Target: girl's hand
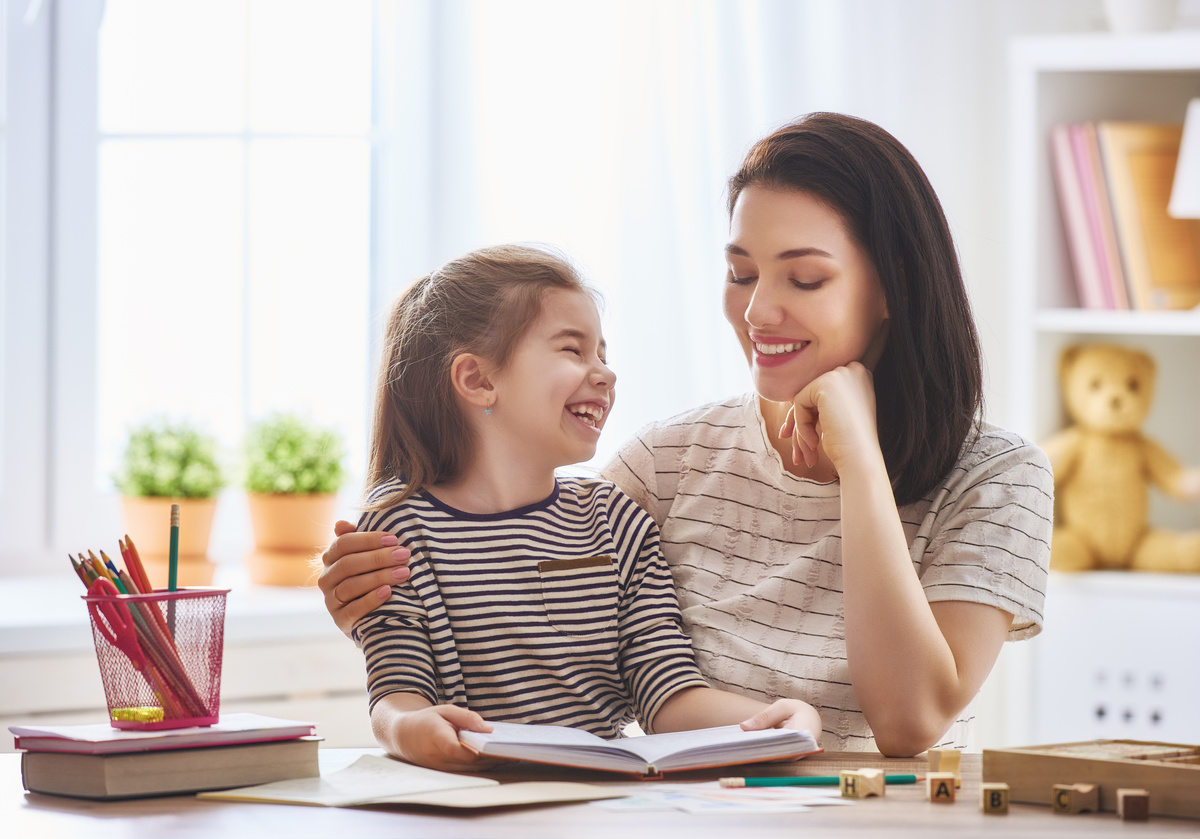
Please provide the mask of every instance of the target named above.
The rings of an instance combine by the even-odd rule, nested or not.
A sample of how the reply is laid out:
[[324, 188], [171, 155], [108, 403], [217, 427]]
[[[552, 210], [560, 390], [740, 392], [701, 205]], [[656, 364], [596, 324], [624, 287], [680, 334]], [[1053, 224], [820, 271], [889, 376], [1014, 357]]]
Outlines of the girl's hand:
[[323, 569], [318, 580], [318, 585], [324, 596], [326, 606], [338, 627], [348, 636], [356, 623], [388, 599], [391, 585], [405, 582], [411, 574], [407, 566], [410, 555], [409, 549], [399, 546], [396, 535], [382, 532], [357, 533], [353, 524], [339, 520], [335, 525], [336, 539], [322, 555]]
[[822, 732], [821, 722], [817, 712], [810, 704], [794, 699], [779, 699], [749, 719], [741, 722], [741, 729], [749, 731], [776, 728], [784, 728], [809, 731], [818, 742]]
[[879, 456], [879, 447], [872, 373], [862, 363], [853, 362], [817, 377], [795, 397], [780, 430], [781, 439], [792, 438], [793, 463], [811, 468], [816, 465], [822, 449], [839, 476], [858, 457], [870, 455]]
[[395, 749], [405, 761], [441, 771], [478, 771], [497, 764], [495, 760], [484, 758], [462, 745], [458, 737], [458, 730], [490, 732], [493, 727], [478, 714], [460, 706], [442, 704], [404, 712], [395, 718], [393, 742], [399, 747]]

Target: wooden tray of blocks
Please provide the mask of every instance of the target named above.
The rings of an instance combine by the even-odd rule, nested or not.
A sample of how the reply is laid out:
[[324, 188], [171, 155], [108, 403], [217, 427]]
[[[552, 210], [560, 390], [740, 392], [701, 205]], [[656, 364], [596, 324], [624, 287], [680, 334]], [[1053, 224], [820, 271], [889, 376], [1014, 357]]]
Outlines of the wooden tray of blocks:
[[1116, 811], [1117, 789], [1136, 788], [1150, 791], [1150, 814], [1200, 819], [1200, 746], [1128, 740], [1096, 740], [1083, 742], [1005, 749], [984, 749], [982, 755], [982, 778], [984, 782], [1003, 782], [1009, 785], [1011, 802], [1051, 805], [1051, 791], [1054, 784], [1097, 784], [1100, 788], [1100, 810]]

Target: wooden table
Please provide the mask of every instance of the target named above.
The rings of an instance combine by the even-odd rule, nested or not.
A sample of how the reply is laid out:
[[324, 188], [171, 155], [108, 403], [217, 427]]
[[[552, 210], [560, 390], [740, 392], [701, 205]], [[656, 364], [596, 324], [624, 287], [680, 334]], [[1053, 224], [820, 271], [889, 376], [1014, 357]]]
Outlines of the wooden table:
[[[1007, 816], [983, 815], [979, 809], [980, 755], [963, 755], [963, 785], [954, 804], [932, 804], [924, 800], [924, 784], [890, 786], [885, 797], [865, 799], [850, 806], [820, 807], [805, 813], [782, 814], [694, 815], [677, 811], [612, 812], [591, 804], [571, 804], [472, 814], [426, 810], [326, 808], [206, 801], [187, 796], [99, 802], [28, 793], [21, 788], [18, 754], [2, 754], [0, 764], [0, 835], [17, 839], [69, 836], [103, 839], [107, 837], [255, 837], [347, 837], [599, 837], [685, 839], [764, 837], [905, 837], [952, 836], [1089, 837], [1116, 834], [1127, 836], [1200, 836], [1200, 821], [1159, 818], [1144, 823], [1122, 822], [1113, 813], [1057, 815], [1047, 807], [1013, 804]], [[871, 754], [826, 753], [794, 763], [758, 767], [753, 774], [833, 775], [843, 768], [879, 767], [890, 773], [924, 772], [924, 760], [887, 759]], [[503, 780], [564, 779], [615, 783], [611, 777], [524, 766], [494, 776]], [[323, 749], [321, 757], [323, 772], [337, 771], [368, 750]], [[686, 780], [709, 780], [736, 770], [687, 775]]]

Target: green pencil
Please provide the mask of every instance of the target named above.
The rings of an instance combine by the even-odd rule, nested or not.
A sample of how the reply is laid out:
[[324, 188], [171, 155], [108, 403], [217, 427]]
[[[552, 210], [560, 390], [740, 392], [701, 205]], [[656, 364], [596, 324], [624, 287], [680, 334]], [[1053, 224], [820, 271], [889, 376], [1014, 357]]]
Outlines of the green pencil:
[[[788, 777], [732, 777], [719, 779], [719, 786], [729, 788], [789, 786], [838, 786], [840, 782], [839, 776], [806, 776]], [[915, 784], [920, 778], [914, 774], [890, 774], [885, 776], [885, 782], [889, 784]]]
[[[177, 589], [178, 555], [179, 540], [180, 506], [172, 503], [170, 510], [170, 533], [168, 579], [168, 591], [174, 593]], [[168, 625], [170, 634], [174, 638], [175, 626], [175, 602], [172, 598], [168, 603]]]

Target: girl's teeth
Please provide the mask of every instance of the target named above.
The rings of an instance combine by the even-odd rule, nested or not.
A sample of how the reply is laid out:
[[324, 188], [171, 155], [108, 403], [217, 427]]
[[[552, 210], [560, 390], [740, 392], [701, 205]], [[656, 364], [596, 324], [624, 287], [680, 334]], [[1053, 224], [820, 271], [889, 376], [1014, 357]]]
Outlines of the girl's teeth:
[[765, 355], [772, 355], [793, 352], [800, 349], [803, 345], [802, 343], [770, 344], [756, 343], [755, 346], [757, 351]]

